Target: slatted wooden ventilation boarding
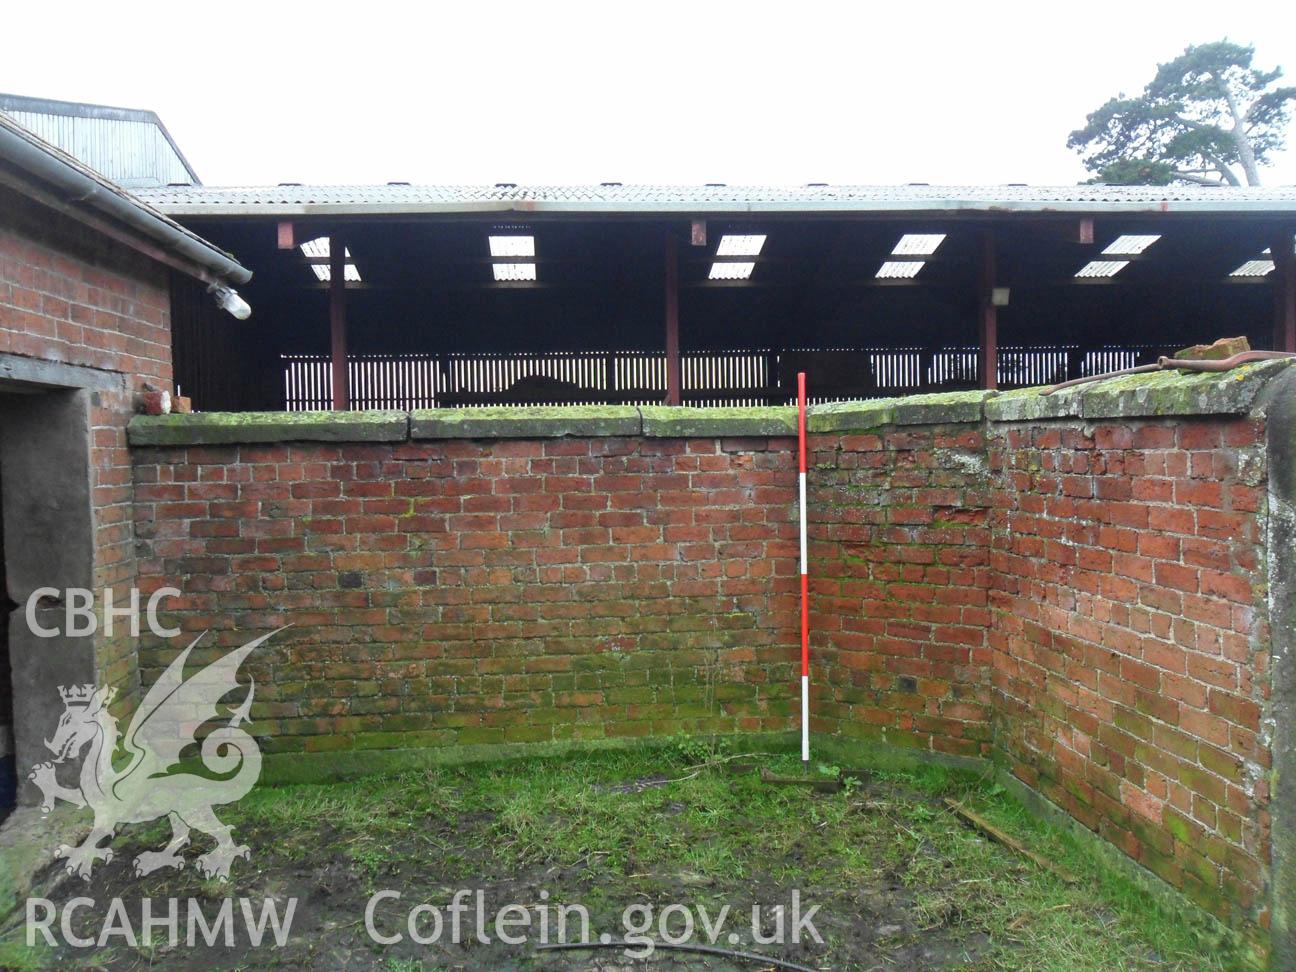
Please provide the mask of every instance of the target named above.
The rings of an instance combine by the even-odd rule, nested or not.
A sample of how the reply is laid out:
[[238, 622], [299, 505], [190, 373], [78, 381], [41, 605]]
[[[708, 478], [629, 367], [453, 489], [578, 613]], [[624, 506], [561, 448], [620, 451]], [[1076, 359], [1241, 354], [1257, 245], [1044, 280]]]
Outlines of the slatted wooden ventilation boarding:
[[[506, 404], [658, 404], [667, 391], [665, 354], [630, 350], [529, 353], [352, 355], [348, 359], [351, 405], [354, 409], [408, 409]], [[701, 406], [746, 406], [789, 403], [795, 396], [795, 386], [780, 381], [780, 358], [793, 362], [840, 357], [861, 361], [858, 377], [843, 384], [840, 375], [819, 387], [830, 391], [810, 398], [812, 403], [975, 387], [977, 351], [974, 347], [910, 348], [864, 348], [770, 350], [766, 349], [684, 352], [681, 363], [684, 403]], [[999, 348], [997, 368], [1000, 388], [1038, 385], [1129, 367], [1167, 350], [1159, 346], [1131, 345], [1120, 347], [1085, 348], [1069, 346]], [[325, 355], [299, 354], [282, 356], [284, 407], [292, 412], [331, 409], [332, 384], [329, 358]], [[815, 375], [811, 367], [810, 382], [813, 391]]]

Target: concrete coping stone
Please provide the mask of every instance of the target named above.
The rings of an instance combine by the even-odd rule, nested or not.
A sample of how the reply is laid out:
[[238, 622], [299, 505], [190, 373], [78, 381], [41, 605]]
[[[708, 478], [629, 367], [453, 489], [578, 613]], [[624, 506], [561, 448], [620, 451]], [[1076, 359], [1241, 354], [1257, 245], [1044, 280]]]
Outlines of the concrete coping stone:
[[680, 438], [726, 436], [741, 437], [796, 437], [798, 429], [797, 410], [794, 406], [704, 407], [646, 406], [640, 408], [642, 419], [642, 434], [647, 437]]
[[489, 407], [417, 410], [411, 413], [410, 433], [412, 439], [518, 438], [635, 436], [641, 433], [640, 410], [634, 406], [574, 405], [558, 406]]
[[[170, 446], [288, 441], [354, 442], [398, 442], [412, 440], [641, 436], [663, 438], [796, 436], [795, 406], [699, 407], [576, 405], [417, 410], [413, 411], [200, 413], [133, 418], [128, 429], [132, 446]], [[1006, 392], [964, 391], [811, 406], [807, 429], [814, 434], [903, 426], [1037, 421], [1069, 417], [1095, 419], [1130, 417], [1246, 414], [1263, 406], [1265, 385], [1292, 365], [1291, 359], [1252, 363], [1223, 373], [1152, 372], [1081, 385], [1043, 397], [1037, 387]]]
[[997, 393], [984, 390], [920, 394], [896, 398], [814, 405], [808, 420], [808, 429], [812, 432], [856, 431], [888, 426], [959, 424], [980, 422], [984, 417], [984, 404]]
[[1038, 395], [1038, 389], [1022, 389], [1002, 393], [985, 402], [986, 418], [993, 422], [1016, 422], [1068, 417], [1095, 419], [1103, 418], [1247, 414], [1258, 404], [1260, 394], [1269, 381], [1290, 367], [1292, 359], [1277, 359], [1246, 364], [1226, 372], [1183, 372], [1171, 370], [1119, 377], [1072, 387], [1047, 396]]
[[404, 411], [357, 411], [353, 412], [223, 412], [176, 414], [157, 416], [135, 416], [128, 425], [129, 443], [135, 446], [165, 446], [302, 441], [329, 442], [399, 442], [407, 440], [409, 433], [409, 417]]

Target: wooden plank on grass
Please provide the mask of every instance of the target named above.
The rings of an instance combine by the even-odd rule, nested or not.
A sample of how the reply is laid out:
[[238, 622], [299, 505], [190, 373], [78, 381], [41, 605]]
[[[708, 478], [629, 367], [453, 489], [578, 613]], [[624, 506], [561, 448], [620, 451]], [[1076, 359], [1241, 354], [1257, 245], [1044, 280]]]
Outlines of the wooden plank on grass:
[[945, 798], [945, 804], [958, 816], [990, 838], [1007, 847], [1060, 877], [1065, 882], [1071, 884], [1078, 883], [1079, 878], [1072, 872], [1027, 847], [1021, 842], [997, 827], [980, 815], [968, 809], [952, 798]]

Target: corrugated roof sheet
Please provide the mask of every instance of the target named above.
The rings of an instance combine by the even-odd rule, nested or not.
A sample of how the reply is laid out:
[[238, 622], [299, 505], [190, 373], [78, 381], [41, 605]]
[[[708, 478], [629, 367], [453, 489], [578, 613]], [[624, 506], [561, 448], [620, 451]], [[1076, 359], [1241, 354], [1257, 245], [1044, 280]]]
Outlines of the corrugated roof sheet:
[[0, 110], [44, 140], [70, 154], [117, 184], [127, 188], [201, 182], [159, 117], [151, 111], [29, 97], [0, 93]]
[[1057, 187], [1002, 186], [683, 186], [637, 185], [527, 186], [446, 186], [389, 184], [381, 185], [285, 185], [270, 187], [175, 186], [138, 191], [141, 198], [173, 215], [285, 215], [500, 211], [563, 213], [767, 213], [1022, 211], [1027, 212], [1224, 212], [1255, 213], [1296, 211], [1296, 187], [1260, 188], [1161, 187], [1081, 185]]
[[[98, 187], [78, 197], [64, 200], [68, 205], [102, 212], [112, 217], [114, 213], [100, 201], [105, 197], [111, 197], [136, 210], [146, 218], [146, 225], [155, 224], [161, 231], [146, 234], [169, 250], [176, 250], [175, 237], [184, 237], [202, 251], [206, 251], [216, 262], [210, 262], [206, 257], [198, 262], [219, 273], [228, 274], [230, 268], [247, 278], [252, 275], [228, 254], [140, 197], [116, 184], [57, 146], [48, 143], [0, 111], [0, 129], [19, 144], [24, 143], [47, 156], [57, 165]], [[0, 161], [13, 161], [1, 152]]]

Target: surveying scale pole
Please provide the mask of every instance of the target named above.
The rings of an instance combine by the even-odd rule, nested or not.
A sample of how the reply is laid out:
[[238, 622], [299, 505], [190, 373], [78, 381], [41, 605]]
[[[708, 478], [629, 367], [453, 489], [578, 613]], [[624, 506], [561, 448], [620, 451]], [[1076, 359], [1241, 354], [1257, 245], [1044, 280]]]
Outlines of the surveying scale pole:
[[809, 614], [808, 591], [807, 524], [806, 498], [807, 490], [806, 421], [806, 376], [803, 371], [797, 375], [799, 486], [801, 627], [801, 714], [802, 760], [807, 763], [810, 759], [809, 740]]

